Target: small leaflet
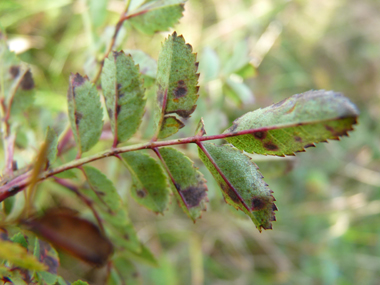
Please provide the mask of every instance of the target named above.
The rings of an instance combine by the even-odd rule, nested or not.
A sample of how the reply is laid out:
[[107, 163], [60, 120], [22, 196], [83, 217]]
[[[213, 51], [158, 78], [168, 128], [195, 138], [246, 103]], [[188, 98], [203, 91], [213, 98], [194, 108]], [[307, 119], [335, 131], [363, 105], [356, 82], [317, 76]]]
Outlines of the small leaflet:
[[47, 145], [47, 159], [50, 165], [56, 160], [58, 149], [57, 150], [58, 142], [58, 137], [54, 130], [50, 127], [48, 127], [47, 130], [46, 135], [45, 142]]
[[101, 171], [91, 166], [83, 166], [82, 168], [85, 174], [89, 187], [81, 189], [81, 193], [90, 198], [93, 202], [94, 206], [99, 212], [100, 217], [106, 222], [105, 229], [112, 233], [110, 236], [111, 241], [116, 245], [122, 245], [123, 247], [135, 252], [140, 252], [141, 248], [139, 240], [127, 213], [126, 207], [113, 184]]
[[131, 195], [136, 201], [150, 210], [156, 213], [163, 213], [167, 208], [169, 201], [169, 194], [170, 196], [168, 181], [160, 164], [150, 156], [139, 151], [134, 151], [121, 154], [123, 160], [131, 175], [132, 179]]
[[222, 190], [226, 202], [237, 209], [246, 213], [252, 220], [258, 229], [272, 229], [272, 221], [276, 221], [274, 211], [278, 209], [274, 203], [275, 199], [272, 195], [273, 191], [269, 189], [268, 185], [264, 182], [263, 178], [256, 165], [251, 159], [242, 152], [230, 145], [224, 145], [218, 146], [212, 143], [203, 143], [203, 146], [211, 156], [215, 163], [238, 194], [232, 189], [217, 170], [214, 165], [200, 148], [198, 148], [200, 157], [202, 161], [217, 181]]
[[101, 78], [101, 83], [104, 96], [106, 101], [107, 111], [110, 118], [111, 125], [115, 138], [116, 136], [114, 147], [118, 142], [123, 142], [130, 138], [137, 130], [140, 125], [145, 109], [146, 100], [144, 97], [145, 90], [143, 80], [140, 75], [139, 66], [135, 65], [134, 61], [130, 55], [126, 55], [123, 51], [118, 52], [114, 51], [105, 60]]
[[100, 231], [97, 226], [90, 222], [77, 216], [72, 210], [66, 209], [49, 209], [43, 216], [31, 219], [25, 222], [31, 230], [50, 242], [56, 247], [59, 248], [80, 259], [96, 266], [103, 266], [108, 260], [113, 252], [113, 246], [109, 240]]
[[356, 107], [350, 100], [339, 93], [331, 91], [320, 90], [318, 91], [310, 91], [300, 94], [295, 95], [278, 103], [265, 108], [250, 112], [235, 120], [232, 126], [223, 133], [234, 133], [246, 130], [262, 128], [262, 130], [243, 135], [225, 138], [227, 141], [236, 147], [247, 152], [268, 155], [275, 155], [279, 156], [292, 155], [296, 152], [303, 152], [306, 148], [315, 146], [314, 143], [325, 142], [329, 139], [338, 140], [342, 136], [348, 136], [348, 131], [353, 131], [353, 126], [356, 122], [359, 112]]
[[78, 146], [80, 154], [87, 151], [97, 143], [101, 134], [103, 125], [103, 114], [100, 102], [100, 98], [95, 86], [90, 82], [87, 76], [83, 77], [79, 73], [70, 75], [70, 81], [67, 98], [68, 98], [68, 108], [69, 118], [74, 136], [74, 138]]
[[137, 16], [135, 16], [130, 18], [129, 21], [138, 31], [145, 34], [152, 35], [155, 33], [169, 30], [169, 28], [173, 27], [179, 20], [183, 15], [184, 8], [184, 4], [187, 0], [158, 0], [156, 1], [151, 1], [132, 12]]
[[206, 211], [206, 202], [208, 202], [207, 195], [207, 188], [206, 181], [201, 173], [197, 169], [192, 161], [181, 152], [171, 147], [160, 148], [159, 151], [174, 179], [173, 191], [176, 195], [177, 200], [179, 204], [184, 211], [194, 222], [201, 217], [202, 211]]
[[196, 54], [192, 53], [192, 49], [191, 45], [186, 43], [182, 35], [178, 37], [175, 31], [164, 43], [158, 59], [158, 67], [156, 83], [157, 87], [157, 100], [155, 110], [155, 120], [156, 138], [165, 138], [175, 133], [184, 126], [183, 122], [179, 119], [172, 116], [168, 116], [168, 114], [175, 114], [183, 118], [188, 118], [194, 111], [196, 107], [195, 104], [199, 96], [198, 91], [199, 91], [198, 82], [199, 74], [197, 74], [198, 66], [198, 62], [196, 62]]

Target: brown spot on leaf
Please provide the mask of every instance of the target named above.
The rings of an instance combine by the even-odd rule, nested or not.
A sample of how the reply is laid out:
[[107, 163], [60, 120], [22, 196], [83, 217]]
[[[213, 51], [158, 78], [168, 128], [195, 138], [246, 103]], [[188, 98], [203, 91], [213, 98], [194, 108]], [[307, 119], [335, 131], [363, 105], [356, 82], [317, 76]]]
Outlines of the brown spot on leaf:
[[29, 69], [25, 74], [21, 82], [21, 88], [24, 90], [29, 90], [34, 88], [34, 81], [31, 73]]
[[75, 121], [76, 125], [79, 125], [80, 121], [83, 117], [83, 115], [81, 113], [77, 112], [75, 112]]
[[266, 138], [267, 134], [265, 131], [261, 131], [253, 133], [253, 136], [257, 139], [262, 140]]
[[278, 209], [276, 205], [274, 203], [272, 206], [272, 211], [278, 211]]
[[220, 185], [222, 189], [234, 203], [239, 204], [241, 203], [240, 199], [236, 194], [233, 189], [232, 189], [226, 184], [222, 184]]
[[121, 110], [121, 105], [117, 105], [116, 108], [116, 115], [120, 115], [119, 114]]
[[288, 99], [285, 99], [275, 104], [273, 104], [273, 107], [279, 107], [284, 104], [287, 100]]
[[193, 50], [192, 46], [188, 43], [186, 45], [190, 50], [191, 52]]
[[111, 119], [113, 118], [113, 110], [111, 108], [107, 108], [107, 110], [108, 114]]
[[252, 201], [251, 205], [252, 203], [252, 211], [257, 211], [261, 210], [265, 208], [268, 202], [269, 201], [264, 201], [266, 200], [262, 197], [253, 197]]
[[123, 237], [125, 240], [129, 240], [130, 238], [128, 234], [124, 234]]
[[184, 81], [183, 80], [179, 80], [176, 89], [173, 90], [173, 93], [174, 97], [178, 99], [179, 98], [186, 96], [186, 95], [188, 91], [187, 87]]
[[191, 109], [189, 110], [176, 110], [175, 113], [176, 113], [180, 116], [184, 118], [188, 118], [195, 110], [197, 106], [198, 105], [193, 105]]
[[195, 65], [198, 70], [199, 64], [199, 62], [195, 62]]
[[158, 85], [157, 96], [158, 105], [161, 107], [163, 106], [164, 96], [164, 91], [161, 86], [162, 85]]
[[18, 66], [11, 66], [9, 69], [9, 73], [11, 74], [13, 80], [14, 79], [19, 75], [19, 73], [20, 67]]
[[294, 138], [296, 142], [302, 142], [302, 138], [298, 136], [295, 136]]
[[234, 123], [233, 124], [228, 130], [229, 133], [231, 133], [235, 131], [237, 129], [238, 125]]
[[190, 208], [198, 206], [199, 206], [200, 202], [206, 197], [207, 186], [203, 183], [200, 183], [196, 186], [191, 186], [181, 191], [180, 191], [184, 198], [189, 209]]
[[82, 77], [79, 73], [75, 73], [77, 74], [71, 75], [71, 83], [72, 87], [78, 87], [82, 85], [86, 81], [87, 77], [88, 76]]
[[136, 191], [136, 195], [140, 198], [143, 198], [147, 196], [147, 193], [145, 189], [139, 189]]
[[271, 151], [275, 151], [279, 150], [278, 146], [272, 143], [272, 142], [268, 142], [264, 144], [264, 146], [267, 150]]

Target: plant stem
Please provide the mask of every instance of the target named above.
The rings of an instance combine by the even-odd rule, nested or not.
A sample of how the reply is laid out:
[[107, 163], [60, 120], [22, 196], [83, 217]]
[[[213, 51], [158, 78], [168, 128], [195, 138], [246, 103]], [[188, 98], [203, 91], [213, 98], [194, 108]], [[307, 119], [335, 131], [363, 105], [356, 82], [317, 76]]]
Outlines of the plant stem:
[[[145, 149], [152, 149], [160, 147], [184, 144], [220, 139], [237, 136], [250, 134], [258, 132], [262, 132], [275, 129], [292, 127], [301, 125], [299, 123], [294, 124], [284, 124], [280, 126], [263, 127], [255, 129], [251, 129], [228, 133], [200, 137], [199, 135], [190, 137], [164, 141], [155, 141], [116, 148], [112, 148], [108, 150], [83, 158], [77, 159], [53, 169], [43, 172], [38, 179], [39, 181], [44, 180], [57, 174], [73, 168], [76, 168], [93, 161], [127, 152]], [[26, 187], [30, 182], [31, 171], [29, 171], [16, 177], [0, 187], [0, 202], [9, 197], [14, 195]], [[318, 123], [322, 121], [313, 121], [302, 125]]]

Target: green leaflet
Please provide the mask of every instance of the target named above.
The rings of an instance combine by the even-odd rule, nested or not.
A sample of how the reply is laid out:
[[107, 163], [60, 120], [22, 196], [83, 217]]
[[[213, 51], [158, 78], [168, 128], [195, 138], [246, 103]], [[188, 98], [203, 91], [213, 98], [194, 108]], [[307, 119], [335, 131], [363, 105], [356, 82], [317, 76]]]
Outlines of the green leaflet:
[[[177, 132], [184, 125], [176, 122], [177, 126], [172, 122], [168, 123], [166, 118], [171, 117], [166, 115], [171, 113], [175, 113], [179, 116], [185, 118], [189, 117], [196, 108], [195, 104], [199, 96], [198, 93], [199, 87], [197, 86], [198, 82], [199, 74], [196, 73], [198, 68], [198, 62], [196, 62], [196, 54], [193, 54], [191, 45], [187, 44], [182, 36], [177, 36], [175, 31], [165, 42], [158, 58], [158, 67], [156, 83], [157, 85], [157, 99], [155, 117], [156, 137], [163, 138], [167, 137]], [[171, 130], [168, 130], [170, 126]]]
[[28, 249], [28, 243], [23, 233], [19, 232], [18, 233], [14, 235], [11, 239], [12, 242], [17, 243], [21, 245], [26, 249]]
[[111, 272], [108, 277], [106, 285], [117, 285], [126, 284], [126, 280], [128, 285], [141, 284], [141, 278], [133, 263], [123, 257], [116, 257], [113, 261], [114, 268], [112, 268]]
[[178, 22], [181, 17], [184, 10], [184, 4], [186, 0], [158, 0], [156, 1], [152, 1], [142, 6], [137, 10], [132, 13], [136, 16], [130, 18], [129, 22], [138, 30], [143, 33], [150, 35], [152, 35], [157, 32], [163, 31], [167, 31], [171, 27]]
[[105, 22], [107, 14], [107, 8], [108, 0], [88, 0], [89, 12], [91, 19], [92, 24], [96, 27], [100, 27]]
[[131, 190], [131, 194], [137, 202], [156, 213], [162, 213], [166, 209], [169, 202], [169, 188], [167, 179], [160, 164], [150, 156], [137, 151], [133, 152], [124, 153], [120, 155], [131, 174], [133, 183]]
[[33, 255], [28, 253], [27, 251], [22, 245], [8, 241], [0, 240], [0, 260], [6, 260], [16, 266], [31, 270], [43, 271], [46, 270], [47, 266], [39, 262]]
[[78, 280], [72, 283], [70, 284], [73, 285], [90, 285], [86, 282], [81, 280]]
[[69, 88], [67, 97], [68, 99], [68, 104], [69, 118], [74, 137], [79, 149], [79, 153], [82, 153], [88, 150], [97, 143], [102, 131], [103, 123], [102, 119], [103, 115], [100, 102], [100, 98], [95, 86], [91, 83], [89, 81], [87, 76], [83, 77], [79, 73], [75, 74], [71, 74]]
[[238, 148], [250, 153], [266, 154], [282, 156], [287, 155], [294, 155], [295, 152], [300, 152], [318, 142], [324, 142], [328, 139], [339, 139], [340, 136], [347, 136], [347, 132], [353, 130], [352, 125], [356, 123], [356, 120], [359, 113], [355, 105], [348, 99], [341, 94], [330, 91], [318, 90], [320, 91], [309, 91], [301, 94], [297, 94], [274, 105], [248, 113], [239, 118], [234, 121], [232, 126], [223, 133], [229, 133], [252, 129], [264, 128], [263, 130], [249, 134], [226, 138], [226, 140]]
[[95, 168], [90, 166], [83, 166], [83, 170], [90, 187], [90, 189], [81, 189], [81, 192], [92, 200], [102, 219], [103, 219], [110, 225], [105, 228], [111, 233], [109, 236], [113, 243], [124, 246], [132, 251], [139, 252], [140, 250], [140, 244], [135, 231], [129, 219], [126, 207], [123, 203], [113, 184], [102, 172]]
[[22, 111], [31, 105], [34, 99], [34, 81], [29, 67], [20, 61], [16, 54], [10, 51], [9, 50], [0, 30], [0, 97], [5, 98], [5, 105], [7, 108], [11, 107], [11, 114], [13, 115]]
[[277, 209], [274, 203], [275, 199], [272, 195], [273, 191], [269, 189], [267, 184], [263, 181], [263, 177], [259, 171], [255, 163], [247, 156], [239, 150], [230, 145], [224, 145], [218, 146], [212, 143], [203, 143], [204, 147], [211, 156], [226, 178], [235, 189], [241, 198], [239, 197], [222, 177], [213, 164], [208, 158], [203, 151], [199, 148], [199, 156], [216, 180], [221, 188], [226, 202], [243, 211], [252, 219], [258, 229], [272, 229], [271, 221], [275, 221], [274, 211]]
[[50, 127], [48, 127], [47, 130], [45, 141], [45, 142], [47, 145], [47, 160], [48, 160], [50, 165], [54, 162], [57, 156], [57, 152], [58, 152], [57, 148], [58, 144], [58, 137], [54, 130]]
[[202, 211], [206, 210], [207, 195], [206, 191], [207, 191], [206, 181], [201, 173], [194, 166], [193, 162], [181, 152], [171, 147], [160, 148], [159, 151], [167, 166], [174, 180], [174, 188], [173, 192], [176, 194], [177, 200], [184, 212], [195, 222], [195, 220], [201, 217]]
[[101, 78], [101, 83], [106, 102], [108, 114], [110, 118], [112, 130], [117, 138], [117, 142], [123, 142], [131, 137], [137, 130], [141, 122], [144, 111], [145, 103], [143, 81], [140, 76], [139, 67], [135, 65], [134, 61], [130, 55], [125, 55], [123, 51], [119, 52], [113, 51], [105, 60]]
[[[34, 255], [39, 261], [47, 266], [47, 272], [53, 275], [56, 275], [57, 273], [58, 268], [60, 264], [59, 257], [57, 252], [48, 242], [35, 238], [34, 251]], [[44, 277], [44, 275], [51, 279], [48, 274], [43, 274]]]

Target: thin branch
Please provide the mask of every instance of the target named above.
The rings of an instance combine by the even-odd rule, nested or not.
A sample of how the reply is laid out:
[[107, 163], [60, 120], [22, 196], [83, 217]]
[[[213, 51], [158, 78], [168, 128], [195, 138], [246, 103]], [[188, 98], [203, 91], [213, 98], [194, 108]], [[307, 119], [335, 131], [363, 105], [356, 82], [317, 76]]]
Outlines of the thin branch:
[[56, 182], [61, 185], [72, 191], [89, 207], [98, 223], [100, 229], [103, 234], [105, 232], [103, 224], [100, 217], [98, 213], [94, 208], [93, 205], [93, 201], [89, 199], [85, 196], [80, 193], [77, 186], [65, 180], [60, 178], [54, 177], [55, 182]]
[[153, 150], [162, 163], [165, 169], [173, 184], [181, 198], [183, 202], [187, 209], [189, 207], [182, 193], [178, 187], [178, 185], [176, 182], [165, 161], [162, 157], [160, 153], [158, 148], [153, 148]]
[[215, 161], [208, 151], [206, 150], [201, 142], [197, 142], [198, 147], [200, 148], [210, 161], [213, 165], [219, 174], [226, 183], [228, 186], [235, 194], [246, 209], [250, 212], [251, 212], [251, 210], [244, 200], [231, 183], [220, 168]]
[[[275, 129], [295, 127], [302, 124], [297, 123], [292, 124], [284, 124], [279, 126], [263, 127], [255, 129], [251, 129], [228, 133], [200, 137], [196, 136], [164, 141], [151, 141], [146, 143], [138, 144], [116, 148], [112, 148], [108, 150], [83, 158], [75, 160], [50, 170], [44, 172], [40, 175], [39, 180], [43, 180], [62, 172], [70, 169], [79, 167], [85, 164], [108, 157], [117, 155], [121, 153], [145, 149], [153, 149], [159, 147], [177, 145], [220, 139], [237, 136], [251, 134], [258, 132], [263, 132]], [[11, 180], [4, 185], [0, 186], [0, 202], [7, 198], [16, 194], [29, 184], [31, 170]], [[323, 122], [327, 122], [325, 121], [314, 121], [303, 124], [301, 125], [314, 124]]]

